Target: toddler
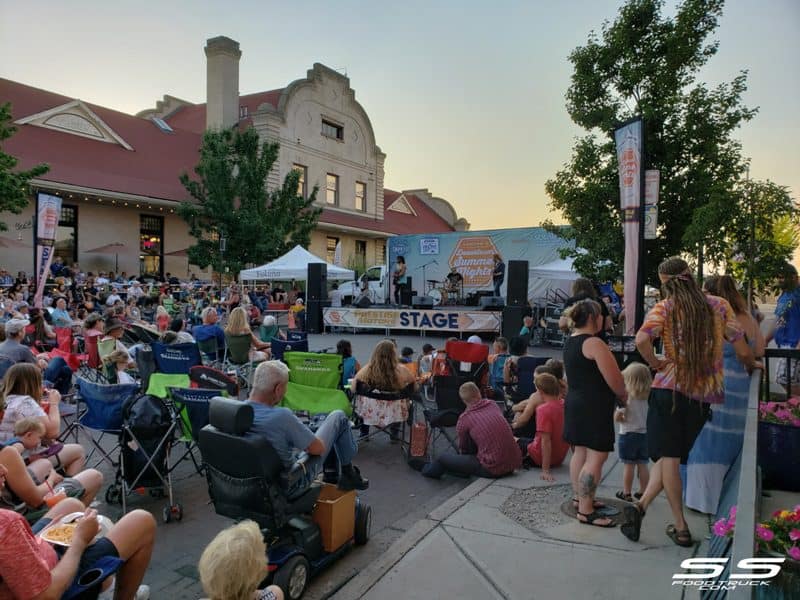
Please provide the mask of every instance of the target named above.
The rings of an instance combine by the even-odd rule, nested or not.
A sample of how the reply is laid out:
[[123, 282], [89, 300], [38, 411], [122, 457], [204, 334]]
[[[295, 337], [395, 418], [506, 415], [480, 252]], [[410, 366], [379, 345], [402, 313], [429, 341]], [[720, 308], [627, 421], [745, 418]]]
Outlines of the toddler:
[[126, 371], [130, 363], [130, 359], [129, 354], [120, 350], [115, 350], [104, 359], [115, 371], [118, 384], [132, 384], [136, 383], [135, 379]]
[[28, 463], [46, 450], [42, 447], [42, 442], [46, 432], [45, 427], [39, 417], [28, 417], [17, 420], [14, 426], [14, 437], [9, 440], [5, 445], [14, 447], [20, 454], [27, 464]]
[[[620, 460], [623, 464], [623, 489], [616, 494], [617, 498], [629, 502], [640, 499], [649, 481], [646, 426], [648, 409], [648, 400], [652, 379], [649, 367], [641, 363], [633, 362], [622, 371], [628, 398], [627, 407], [616, 410], [614, 418], [619, 424], [618, 453]], [[631, 495], [635, 469], [637, 473], [639, 482], [639, 492]]]

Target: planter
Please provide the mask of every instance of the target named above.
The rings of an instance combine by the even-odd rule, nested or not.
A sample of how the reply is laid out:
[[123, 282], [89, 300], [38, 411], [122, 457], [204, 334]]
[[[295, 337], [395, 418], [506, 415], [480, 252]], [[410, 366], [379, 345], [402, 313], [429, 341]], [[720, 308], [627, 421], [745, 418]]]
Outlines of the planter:
[[[797, 598], [800, 590], [800, 562], [787, 557], [781, 568], [781, 572], [776, 577], [769, 581], [770, 586], [758, 586], [753, 588], [754, 590], [753, 598], [759, 600], [792, 600]], [[767, 551], [758, 554], [761, 556], [778, 557], [785, 556], [774, 552]]]
[[758, 463], [761, 468], [764, 479], [763, 486], [767, 488], [795, 492], [800, 491], [800, 471], [797, 467], [797, 461], [800, 456], [800, 428], [790, 425], [786, 425], [761, 421], [759, 425], [758, 438]]

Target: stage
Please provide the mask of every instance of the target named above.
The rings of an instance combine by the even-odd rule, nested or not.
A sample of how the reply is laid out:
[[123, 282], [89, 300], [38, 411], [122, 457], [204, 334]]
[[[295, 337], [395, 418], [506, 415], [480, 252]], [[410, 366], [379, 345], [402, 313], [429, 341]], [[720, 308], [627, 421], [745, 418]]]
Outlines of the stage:
[[475, 307], [463, 306], [445, 306], [428, 309], [387, 306], [373, 306], [369, 308], [347, 307], [335, 308], [329, 307], [323, 308], [323, 322], [326, 329], [331, 327], [344, 328], [356, 330], [363, 329], [405, 330], [423, 332], [454, 333], [497, 333], [501, 332], [502, 316], [501, 311], [484, 311]]

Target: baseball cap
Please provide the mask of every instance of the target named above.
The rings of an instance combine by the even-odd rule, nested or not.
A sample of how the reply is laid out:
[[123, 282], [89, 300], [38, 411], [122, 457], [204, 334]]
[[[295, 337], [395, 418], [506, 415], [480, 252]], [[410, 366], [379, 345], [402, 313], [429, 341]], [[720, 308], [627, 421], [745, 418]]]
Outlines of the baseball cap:
[[5, 324], [5, 329], [6, 335], [15, 336], [25, 329], [30, 323], [30, 321], [26, 319], [9, 319]]

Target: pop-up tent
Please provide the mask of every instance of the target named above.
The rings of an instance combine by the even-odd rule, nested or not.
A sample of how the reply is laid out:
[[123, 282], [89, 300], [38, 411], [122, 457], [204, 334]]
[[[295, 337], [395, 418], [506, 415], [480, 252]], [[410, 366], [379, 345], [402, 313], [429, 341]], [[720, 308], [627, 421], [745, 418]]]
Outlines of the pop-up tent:
[[533, 267], [529, 267], [529, 287], [528, 298], [537, 298], [544, 297], [548, 291], [559, 290], [567, 296], [571, 296], [571, 286], [573, 281], [581, 276], [574, 270], [573, 259], [569, 258], [564, 258]]
[[264, 265], [240, 271], [239, 276], [239, 281], [280, 280], [284, 281], [289, 280], [303, 281], [307, 279], [307, 272], [309, 263], [320, 263], [327, 264], [327, 278], [331, 280], [354, 280], [354, 271], [327, 263], [299, 245], [297, 245], [287, 253], [271, 262]]

